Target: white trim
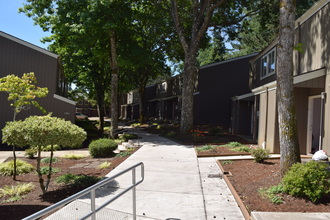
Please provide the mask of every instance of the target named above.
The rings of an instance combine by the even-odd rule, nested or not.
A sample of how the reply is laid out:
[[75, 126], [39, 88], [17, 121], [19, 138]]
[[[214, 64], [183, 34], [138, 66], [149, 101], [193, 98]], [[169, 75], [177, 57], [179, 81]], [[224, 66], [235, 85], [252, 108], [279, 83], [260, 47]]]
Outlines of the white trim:
[[307, 131], [306, 136], [307, 134], [306, 147], [306, 153], [307, 155], [310, 151], [311, 153], [312, 143], [312, 131], [311, 127], [313, 126], [313, 121], [314, 99], [317, 98], [321, 98], [321, 95], [315, 95], [313, 96], [309, 96], [308, 103], [308, 118]]
[[206, 65], [199, 68], [200, 69], [202, 69], [218, 65], [224, 64], [230, 62], [236, 61], [242, 59], [256, 56], [257, 54], [258, 56], [258, 53], [254, 53], [252, 54], [243, 56], [235, 58], [230, 59], [223, 61], [222, 61], [215, 63]]
[[197, 95], [201, 93], [198, 91], [196, 92], [194, 92], [193, 95]]
[[233, 102], [234, 101], [243, 99], [251, 97], [255, 95], [253, 92], [252, 93], [248, 93], [243, 95], [237, 96], [232, 97]]
[[[260, 61], [261, 66], [260, 71], [260, 80], [262, 80], [270, 76], [275, 74], [276, 72], [276, 47], [270, 50], [261, 57], [261, 63]], [[270, 63], [269, 54], [273, 53], [274, 51], [274, 71], [270, 73], [267, 71], [269, 71], [269, 67]], [[267, 63], [266, 72], [264, 76], [262, 76], [263, 68], [263, 64], [262, 60], [266, 57], [267, 59]]]
[[307, 73], [300, 75], [298, 75], [294, 76], [294, 84], [296, 84], [307, 81], [313, 79], [323, 76], [327, 75], [326, 74], [326, 69], [324, 68], [322, 69], [316, 70], [312, 72]]
[[330, 0], [321, 0], [317, 2], [308, 10], [301, 16], [295, 21], [295, 28], [299, 27], [298, 26], [298, 22], [300, 22], [302, 24], [306, 21], [316, 13], [323, 7], [327, 4], [328, 4]]
[[256, 88], [252, 90], [253, 94], [254, 92], [256, 96], [257, 95], [266, 91], [266, 88], [268, 88], [268, 91], [273, 88], [276, 87], [277, 83], [276, 79], [275, 81], [268, 83], [262, 86]]
[[47, 50], [32, 44], [15, 37], [1, 31], [0, 32], [0, 36], [1, 36], [15, 42], [27, 47], [31, 48], [32, 49], [45, 54], [54, 58], [58, 59], [59, 55], [58, 55]]
[[75, 105], [76, 105], [76, 102], [67, 98], [60, 96], [56, 94], [54, 94], [53, 98], [54, 96], [54, 98], [70, 104]]

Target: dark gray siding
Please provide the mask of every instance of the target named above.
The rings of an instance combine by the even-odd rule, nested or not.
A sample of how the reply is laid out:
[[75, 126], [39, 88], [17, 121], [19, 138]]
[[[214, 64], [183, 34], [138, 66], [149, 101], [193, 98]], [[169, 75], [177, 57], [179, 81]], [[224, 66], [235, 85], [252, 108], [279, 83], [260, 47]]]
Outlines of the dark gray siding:
[[198, 85], [200, 93], [194, 96], [194, 122], [197, 124], [207, 124], [230, 125], [231, 119], [231, 108], [232, 102], [231, 98], [235, 96], [245, 94], [250, 92], [249, 85], [249, 60], [254, 57], [248, 57], [233, 61], [200, 69], [199, 74], [199, 81]]
[[[48, 55], [21, 44], [13, 41], [4, 37], [0, 36], [0, 78], [12, 74], [16, 75], [20, 77], [25, 73], [34, 72], [38, 82], [36, 86], [43, 87], [48, 87], [49, 92], [46, 98], [35, 99], [47, 112], [53, 112], [52, 116], [64, 118], [73, 122], [74, 124], [75, 112], [75, 105], [70, 104], [54, 98], [56, 92], [58, 72], [59, 72], [59, 66], [57, 58]], [[0, 128], [1, 129], [5, 126], [5, 122], [13, 120], [13, 112], [7, 100], [8, 94], [0, 91], [0, 103], [1, 107]], [[31, 115], [42, 115], [42, 111], [32, 106], [31, 109], [21, 112], [17, 115], [17, 119], [23, 119]]]

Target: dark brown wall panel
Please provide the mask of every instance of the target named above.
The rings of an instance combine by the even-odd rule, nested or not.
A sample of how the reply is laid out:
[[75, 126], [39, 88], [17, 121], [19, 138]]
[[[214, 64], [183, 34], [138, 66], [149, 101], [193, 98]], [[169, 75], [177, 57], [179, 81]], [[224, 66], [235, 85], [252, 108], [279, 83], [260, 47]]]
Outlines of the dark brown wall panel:
[[199, 94], [194, 96], [194, 122], [197, 124], [209, 124], [230, 125], [232, 97], [245, 94], [251, 92], [249, 88], [249, 61], [251, 57], [243, 58], [239, 60], [200, 69], [199, 74]]
[[[4, 37], [0, 36], [0, 78], [12, 74], [16, 75], [20, 77], [25, 73], [34, 72], [38, 82], [36, 86], [43, 87], [48, 87], [49, 92], [46, 98], [40, 98], [35, 100], [48, 112], [53, 112], [53, 116], [63, 118], [74, 122], [75, 114], [75, 105], [70, 104], [54, 98], [54, 94], [56, 90], [57, 81], [56, 80], [58, 72], [58, 62], [56, 57], [53, 57], [11, 40]], [[13, 118], [13, 112], [7, 100], [8, 94], [1, 92], [0, 95], [0, 104], [1, 108], [0, 113], [0, 130], [4, 127], [6, 121], [11, 121]], [[23, 119], [31, 115], [42, 115], [42, 112], [38, 109], [32, 106], [29, 110], [23, 111], [17, 115], [17, 119]]]

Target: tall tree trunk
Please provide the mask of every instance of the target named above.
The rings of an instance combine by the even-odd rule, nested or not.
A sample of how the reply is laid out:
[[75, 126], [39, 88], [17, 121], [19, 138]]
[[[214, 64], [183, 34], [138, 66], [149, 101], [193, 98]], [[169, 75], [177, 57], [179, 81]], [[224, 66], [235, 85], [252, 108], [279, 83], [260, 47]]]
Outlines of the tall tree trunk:
[[50, 182], [52, 170], [52, 166], [53, 152], [53, 144], [51, 144], [51, 152], [50, 159], [49, 168], [49, 172], [47, 176], [47, 180], [45, 188], [45, 193], [48, 189], [48, 187]]
[[103, 108], [104, 104], [104, 90], [100, 89], [97, 89], [97, 101], [99, 108], [98, 107], [99, 111], [99, 126], [100, 126], [99, 130], [103, 132], [104, 128], [104, 106]]
[[14, 165], [13, 180], [17, 181], [16, 180], [16, 158], [15, 149], [15, 145], [13, 145], [13, 151]]
[[117, 62], [116, 45], [115, 32], [111, 30], [110, 35], [111, 56], [112, 77], [111, 80], [111, 129], [110, 134], [112, 138], [116, 138], [117, 135], [114, 135], [114, 134], [118, 128], [118, 99], [117, 101], [118, 93], [118, 80], [119, 70]]
[[186, 133], [191, 132], [189, 131], [193, 129], [193, 101], [194, 79], [195, 71], [196, 52], [194, 51], [189, 50], [189, 52], [185, 54], [185, 59], [183, 76], [182, 97], [181, 123], [180, 127], [180, 131]]
[[145, 124], [146, 122], [146, 118], [144, 108], [145, 110], [145, 102], [144, 104], [145, 96], [145, 85], [141, 86], [140, 86], [138, 90], [139, 94], [139, 103], [140, 119], [140, 125]]
[[278, 111], [279, 133], [280, 145], [281, 161], [280, 159], [281, 175], [283, 176], [293, 164], [301, 161], [298, 137], [296, 116], [295, 101], [293, 81], [293, 56], [294, 36], [296, 0], [281, 0], [280, 7], [280, 19], [279, 42], [277, 48], [277, 91]]
[[41, 175], [40, 169], [41, 153], [41, 146], [37, 146], [38, 148], [37, 166], [37, 171], [39, 179], [39, 183], [43, 193], [44, 195], [46, 192], [46, 191], [43, 178], [42, 177], [42, 173]]

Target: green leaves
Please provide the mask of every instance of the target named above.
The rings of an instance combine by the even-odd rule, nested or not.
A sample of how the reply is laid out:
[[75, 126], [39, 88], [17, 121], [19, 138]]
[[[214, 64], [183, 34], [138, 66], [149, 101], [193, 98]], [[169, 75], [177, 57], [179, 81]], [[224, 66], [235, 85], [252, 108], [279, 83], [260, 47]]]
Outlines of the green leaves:
[[3, 143], [6, 143], [10, 145], [21, 146], [31, 145], [36, 146], [59, 145], [65, 146], [80, 145], [86, 139], [87, 135], [85, 131], [81, 128], [75, 125], [70, 122], [60, 118], [52, 117], [51, 118], [50, 114], [46, 116], [31, 116], [23, 121], [6, 122], [7, 124], [2, 130], [3, 137], [2, 139]]
[[7, 76], [0, 79], [0, 92], [7, 92], [9, 95], [7, 100], [11, 102], [11, 106], [13, 106], [16, 114], [25, 109], [28, 105], [33, 105], [38, 108], [44, 113], [47, 112], [33, 99], [37, 98], [46, 97], [48, 93], [48, 89], [44, 88], [36, 87], [37, 80], [33, 72], [30, 73], [24, 73], [21, 78], [12, 74]]

